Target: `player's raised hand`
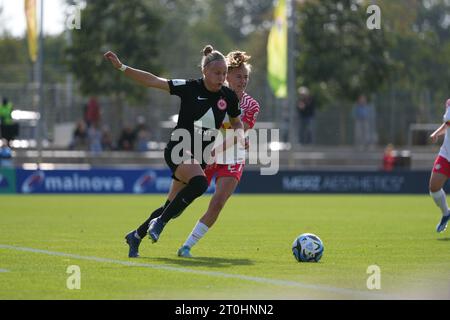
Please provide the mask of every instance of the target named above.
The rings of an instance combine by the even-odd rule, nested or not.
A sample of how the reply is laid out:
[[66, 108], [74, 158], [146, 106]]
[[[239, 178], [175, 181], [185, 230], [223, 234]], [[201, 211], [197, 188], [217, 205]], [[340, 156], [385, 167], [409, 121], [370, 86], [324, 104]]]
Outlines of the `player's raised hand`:
[[116, 69], [119, 69], [122, 65], [121, 61], [119, 59], [115, 53], [111, 51], [109, 51], [104, 54], [104, 57], [110, 61]]

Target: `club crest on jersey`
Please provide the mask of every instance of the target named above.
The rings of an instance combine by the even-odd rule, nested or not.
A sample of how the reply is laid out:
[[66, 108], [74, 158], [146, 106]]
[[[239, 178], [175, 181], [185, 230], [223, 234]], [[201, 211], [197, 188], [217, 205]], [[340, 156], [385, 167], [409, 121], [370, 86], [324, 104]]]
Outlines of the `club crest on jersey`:
[[217, 107], [221, 110], [225, 110], [227, 107], [227, 103], [222, 97], [217, 103]]
[[441, 165], [440, 164], [436, 164], [435, 167], [436, 170], [440, 170], [441, 169]]

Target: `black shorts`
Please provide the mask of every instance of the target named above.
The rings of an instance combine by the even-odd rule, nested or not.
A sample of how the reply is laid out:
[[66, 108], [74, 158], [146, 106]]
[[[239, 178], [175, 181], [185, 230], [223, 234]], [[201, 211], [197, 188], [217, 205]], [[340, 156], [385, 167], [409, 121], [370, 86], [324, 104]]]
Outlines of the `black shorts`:
[[[185, 183], [185, 182], [178, 179], [175, 175], [175, 174], [177, 167], [182, 163], [175, 163], [172, 158], [172, 152], [173, 148], [176, 144], [169, 143], [165, 149], [164, 150], [164, 157], [165, 161], [172, 173], [172, 178], [180, 182]], [[203, 162], [200, 162], [200, 165], [203, 170], [207, 167], [207, 163]], [[189, 155], [191, 156], [185, 156], [184, 160], [195, 159], [193, 155]]]

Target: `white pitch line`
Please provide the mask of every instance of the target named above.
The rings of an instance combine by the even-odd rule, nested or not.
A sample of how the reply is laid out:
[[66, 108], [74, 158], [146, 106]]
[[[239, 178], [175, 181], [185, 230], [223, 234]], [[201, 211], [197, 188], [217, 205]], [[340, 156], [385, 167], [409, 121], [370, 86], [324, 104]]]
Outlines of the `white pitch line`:
[[368, 292], [360, 290], [356, 290], [320, 285], [307, 284], [294, 281], [257, 277], [238, 274], [230, 274], [222, 272], [197, 270], [188, 268], [168, 266], [169, 265], [142, 263], [90, 256], [84, 256], [60, 252], [57, 252], [33, 248], [21, 247], [0, 244], [0, 249], [6, 249], [18, 251], [37, 253], [61, 257], [66, 257], [75, 259], [122, 265], [127, 266], [142, 267], [160, 270], [187, 273], [223, 278], [228, 278], [242, 280], [264, 284], [268, 284], [280, 286], [303, 288], [350, 296], [357, 299], [364, 297], [370, 299], [401, 299], [401, 297], [372, 292]]
[[0, 269], [0, 273], [5, 273], [10, 271], [6, 269]]

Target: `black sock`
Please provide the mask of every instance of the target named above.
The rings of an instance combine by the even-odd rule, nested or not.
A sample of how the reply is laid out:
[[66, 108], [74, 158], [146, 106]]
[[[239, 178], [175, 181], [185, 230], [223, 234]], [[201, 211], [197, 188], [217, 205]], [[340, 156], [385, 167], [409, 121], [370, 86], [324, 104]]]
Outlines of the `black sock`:
[[169, 205], [170, 201], [168, 199], [165, 204], [161, 207], [153, 211], [153, 212], [150, 216], [136, 231], [139, 237], [142, 239], [146, 236], [149, 226], [150, 221], [155, 218], [161, 216], [161, 215], [166, 207]]
[[197, 198], [203, 194], [207, 190], [208, 186], [207, 180], [205, 176], [194, 176], [189, 182], [177, 195], [173, 200], [164, 210], [161, 216], [162, 222], [167, 223], [171, 219], [178, 216]]

